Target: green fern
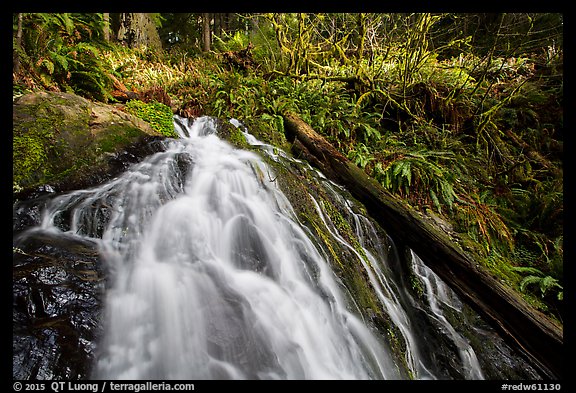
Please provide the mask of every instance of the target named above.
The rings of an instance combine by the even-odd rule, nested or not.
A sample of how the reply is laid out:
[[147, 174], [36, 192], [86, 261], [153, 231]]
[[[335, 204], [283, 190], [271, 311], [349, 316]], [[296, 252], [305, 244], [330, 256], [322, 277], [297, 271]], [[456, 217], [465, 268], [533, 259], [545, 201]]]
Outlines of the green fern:
[[528, 274], [520, 283], [519, 287], [521, 292], [525, 292], [528, 286], [536, 284], [539, 288], [542, 297], [544, 297], [548, 291], [553, 290], [558, 291], [557, 296], [557, 300], [563, 300], [563, 287], [556, 278], [545, 274], [541, 270], [531, 267], [515, 267], [511, 269], [520, 273], [524, 273]]
[[[404, 148], [394, 146], [390, 154], [395, 158], [385, 166], [380, 160], [374, 165], [372, 176], [381, 183], [383, 187], [393, 192], [397, 192], [403, 195], [409, 196], [420, 204], [427, 203], [441, 213], [444, 206], [452, 211], [455, 201], [459, 199], [453, 186], [458, 172], [457, 165], [454, 165], [454, 153], [441, 151], [428, 151], [422, 150], [411, 152], [403, 152]], [[446, 160], [449, 165], [442, 164], [442, 160]], [[381, 159], [385, 162], [385, 158]]]
[[431, 199], [434, 206], [439, 213], [441, 213], [441, 204], [436, 194], [433, 189], [431, 189], [429, 190]]
[[240, 31], [236, 31], [233, 35], [223, 31], [221, 39], [218, 35], [213, 35], [215, 45], [219, 50], [223, 52], [232, 51], [238, 51], [246, 48], [249, 42], [249, 37], [244, 33]]
[[106, 101], [109, 97], [107, 90], [111, 84], [107, 76], [108, 70], [104, 64], [99, 50], [93, 36], [96, 33], [102, 33], [103, 25], [102, 14], [76, 14], [62, 13], [58, 14], [44, 13], [30, 13], [24, 14], [22, 43], [17, 52], [19, 57], [24, 60], [29, 72], [38, 78], [45, 87], [57, 87], [64, 91], [73, 91], [90, 98]]
[[368, 148], [363, 143], [358, 143], [355, 148], [348, 152], [348, 158], [354, 162], [358, 166], [363, 169], [365, 168], [370, 161], [374, 160]]

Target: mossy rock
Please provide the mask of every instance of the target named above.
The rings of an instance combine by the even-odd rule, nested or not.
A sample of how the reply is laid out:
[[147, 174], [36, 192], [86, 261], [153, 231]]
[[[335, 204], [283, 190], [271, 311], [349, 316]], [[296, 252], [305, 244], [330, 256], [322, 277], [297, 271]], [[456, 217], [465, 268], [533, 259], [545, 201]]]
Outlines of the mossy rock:
[[130, 113], [142, 119], [150, 124], [152, 128], [167, 137], [177, 138], [178, 135], [173, 126], [173, 113], [171, 108], [157, 101], [153, 101], [148, 103], [138, 100], [130, 100], [125, 107], [126, 112]]
[[59, 191], [63, 191], [90, 185], [100, 180], [115, 167], [114, 159], [127, 151], [131, 151], [154, 138], [162, 138], [161, 134], [144, 121], [112, 106], [93, 102], [74, 94], [55, 92], [36, 92], [22, 96], [13, 103], [13, 185], [17, 197], [25, 195], [42, 185], [49, 184]]

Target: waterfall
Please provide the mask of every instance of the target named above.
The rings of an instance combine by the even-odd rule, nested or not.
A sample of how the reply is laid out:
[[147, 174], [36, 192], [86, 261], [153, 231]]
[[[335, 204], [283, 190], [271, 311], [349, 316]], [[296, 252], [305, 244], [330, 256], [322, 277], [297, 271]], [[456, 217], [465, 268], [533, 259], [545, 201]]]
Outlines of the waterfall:
[[[398, 374], [387, 350], [373, 333], [350, 311], [328, 265], [296, 222], [288, 202], [274, 185], [261, 178], [271, 171], [255, 153], [236, 149], [217, 137], [212, 119], [201, 118], [188, 128], [182, 138], [168, 142], [166, 151], [152, 156], [109, 183], [94, 189], [61, 196], [53, 201], [41, 223], [44, 230], [55, 230], [62, 212], [72, 208], [69, 231], [78, 235], [101, 238], [101, 248], [109, 267], [111, 280], [105, 299], [104, 334], [95, 368], [95, 377], [114, 379], [335, 379], [396, 378]], [[103, 207], [109, 219], [103, 229], [94, 224]]]
[[[405, 310], [410, 307], [419, 307], [414, 298], [405, 291], [401, 290], [393, 279], [394, 275], [388, 261], [394, 257], [387, 254], [380, 245], [383, 241], [378, 236], [373, 223], [365, 216], [356, 212], [352, 207], [356, 203], [342, 196], [346, 192], [341, 187], [325, 178], [321, 173], [303, 162], [282, 154], [284, 160], [296, 162], [314, 174], [323, 188], [329, 192], [331, 196], [337, 200], [347, 213], [362, 249], [361, 254], [339, 234], [337, 228], [325, 215], [318, 202], [313, 199], [315, 206], [329, 233], [341, 244], [353, 253], [368, 275], [370, 282], [386, 312], [399, 330], [406, 345], [405, 356], [406, 364], [412, 375], [419, 379], [436, 379], [433, 364], [428, 364], [422, 353], [424, 349], [417, 338], [419, 332], [414, 329], [411, 317]], [[443, 306], [449, 307], [459, 313], [463, 306], [454, 292], [435, 274], [430, 270], [414, 252], [410, 249], [410, 269], [425, 285], [428, 304], [424, 309], [428, 316], [440, 323], [445, 333], [458, 349], [462, 377], [466, 379], [484, 379], [476, 354], [466, 338], [456, 331], [444, 315]], [[246, 138], [251, 144], [260, 146], [267, 155], [275, 156], [277, 150], [248, 134]], [[233, 120], [233, 124], [240, 128], [240, 124]], [[369, 244], [377, 245], [371, 251]], [[402, 299], [402, 295], [407, 296], [408, 300]]]
[[[253, 151], [238, 149], [219, 137], [215, 120], [206, 116], [190, 121], [175, 116], [175, 128], [181, 138], [165, 140], [163, 150], [132, 166], [119, 176], [99, 186], [55, 196], [48, 201], [41, 214], [40, 225], [27, 231], [70, 236], [96, 242], [108, 277], [103, 297], [102, 329], [92, 361], [92, 378], [105, 379], [442, 379], [450, 378], [481, 379], [485, 377], [475, 352], [468, 339], [452, 325], [445, 313], [449, 309], [458, 314], [463, 307], [453, 292], [411, 251], [408, 268], [423, 287], [421, 299], [408, 290], [397, 270], [398, 258], [392, 240], [363, 213], [342, 188], [326, 179], [320, 172], [274, 147], [258, 141], [234, 118], [231, 123], [242, 130], [248, 143], [259, 149], [262, 156]], [[279, 185], [273, 167], [266, 163], [265, 156], [272, 161], [297, 164], [336, 200], [356, 238], [354, 244], [342, 234], [325, 210], [322, 201], [307, 193], [328, 237], [347, 251], [351, 259], [346, 261], [364, 274], [387, 321], [389, 335], [370, 321], [334, 269], [332, 260], [300, 218]], [[450, 358], [446, 367], [436, 349], [447, 343], [442, 356]]]

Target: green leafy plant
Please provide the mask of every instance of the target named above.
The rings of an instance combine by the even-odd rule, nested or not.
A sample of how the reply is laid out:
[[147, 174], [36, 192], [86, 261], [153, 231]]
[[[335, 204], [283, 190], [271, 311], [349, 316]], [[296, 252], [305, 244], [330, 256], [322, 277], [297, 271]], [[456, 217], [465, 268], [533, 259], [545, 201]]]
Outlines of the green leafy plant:
[[21, 46], [17, 52], [24, 61], [25, 65], [41, 82], [46, 87], [56, 87], [61, 90], [77, 93], [88, 98], [105, 101], [109, 98], [108, 89], [112, 84], [108, 75], [109, 70], [101, 58], [96, 38], [101, 34], [103, 26], [101, 14], [71, 14], [67, 13], [57, 14], [40, 13], [36, 14], [24, 14], [23, 23], [26, 27]]
[[223, 51], [238, 51], [246, 48], [250, 40], [247, 34], [241, 31], [237, 31], [232, 34], [225, 32], [222, 33], [222, 38], [217, 35], [213, 35], [215, 42], [215, 46], [218, 50]]
[[393, 192], [397, 192], [403, 195], [415, 194], [416, 199], [425, 204], [432, 204], [440, 212], [444, 206], [451, 210], [457, 197], [453, 184], [455, 178], [454, 167], [450, 168], [435, 162], [439, 159], [444, 159], [453, 162], [453, 158], [451, 152], [437, 152], [421, 150], [412, 152], [404, 152], [397, 154], [385, 164], [386, 159], [380, 159], [374, 166], [373, 175], [383, 186]]
[[367, 146], [362, 143], [357, 143], [353, 149], [348, 152], [348, 158], [361, 168], [364, 169], [369, 162], [374, 160], [374, 156], [373, 158]]
[[519, 287], [520, 291], [525, 292], [528, 286], [536, 285], [539, 288], [541, 296], [544, 297], [548, 291], [555, 291], [558, 300], [563, 300], [563, 286], [559, 282], [559, 280], [549, 275], [547, 275], [538, 269], [531, 267], [514, 267], [513, 270], [517, 272], [527, 274], [520, 283]]

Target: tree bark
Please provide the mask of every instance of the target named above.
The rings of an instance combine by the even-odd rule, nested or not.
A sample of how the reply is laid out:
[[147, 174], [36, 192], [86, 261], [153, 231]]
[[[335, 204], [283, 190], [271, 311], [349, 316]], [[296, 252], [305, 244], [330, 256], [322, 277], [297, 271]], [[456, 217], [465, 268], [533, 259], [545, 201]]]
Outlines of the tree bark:
[[144, 13], [123, 13], [120, 17], [120, 27], [118, 33], [118, 41], [131, 48], [147, 47], [153, 49], [162, 49], [162, 44], [158, 32], [154, 23], [148, 14]]
[[252, 37], [256, 35], [258, 32], [260, 28], [259, 27], [259, 18], [258, 16], [254, 16], [250, 18], [250, 24], [251, 34], [250, 34]]
[[103, 31], [103, 37], [106, 42], [109, 42], [110, 40], [110, 14], [108, 13], [103, 13], [103, 20], [104, 24]]
[[204, 52], [208, 52], [210, 51], [211, 41], [210, 18], [210, 14], [208, 13], [203, 13], [202, 16], [203, 29], [202, 32], [203, 46], [203, 50]]
[[445, 233], [433, 226], [408, 207], [340, 153], [328, 142], [295, 114], [288, 113], [283, 115], [286, 135], [296, 155], [307, 160], [322, 171], [328, 178], [344, 186], [361, 202], [365, 205], [369, 213], [390, 235], [395, 241], [410, 248], [460, 296], [491, 324], [506, 340], [528, 358], [548, 379], [562, 378], [563, 348], [563, 330], [544, 315], [523, 300], [516, 292], [502, 284], [487, 272], [470, 256], [460, 249], [456, 242]]
[[18, 12], [17, 17], [17, 25], [16, 42], [16, 46], [18, 50], [14, 51], [13, 58], [13, 73], [17, 75], [20, 70], [20, 55], [19, 51], [22, 47], [22, 40], [23, 28], [22, 30], [23, 14]]

